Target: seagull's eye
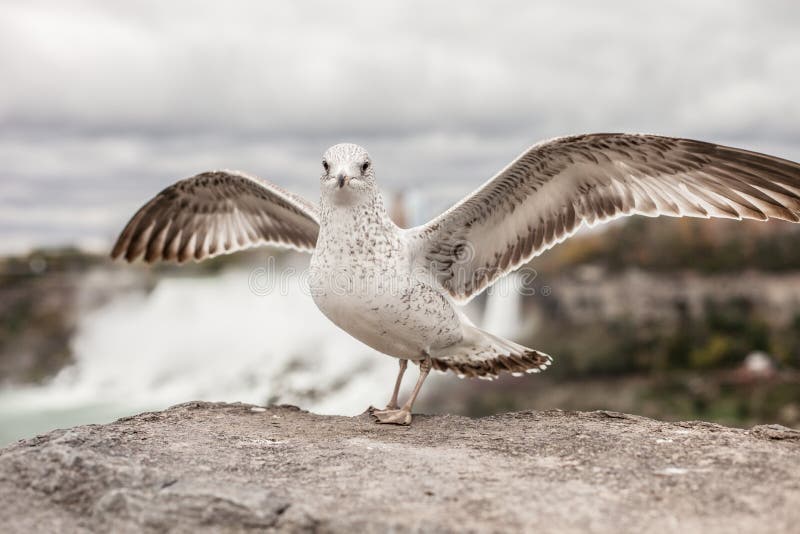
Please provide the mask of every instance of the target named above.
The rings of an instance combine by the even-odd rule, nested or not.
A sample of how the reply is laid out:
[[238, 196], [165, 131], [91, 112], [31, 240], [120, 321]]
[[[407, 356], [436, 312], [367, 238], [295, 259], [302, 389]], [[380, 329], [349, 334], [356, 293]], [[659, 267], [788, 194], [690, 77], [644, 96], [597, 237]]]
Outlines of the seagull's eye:
[[327, 174], [328, 171], [329, 173], [329, 165], [327, 161], [325, 160], [323, 160], [322, 163], [323, 168]]
[[369, 161], [365, 161], [361, 166], [361, 170], [363, 174], [365, 172], [368, 170], [370, 166], [370, 162]]

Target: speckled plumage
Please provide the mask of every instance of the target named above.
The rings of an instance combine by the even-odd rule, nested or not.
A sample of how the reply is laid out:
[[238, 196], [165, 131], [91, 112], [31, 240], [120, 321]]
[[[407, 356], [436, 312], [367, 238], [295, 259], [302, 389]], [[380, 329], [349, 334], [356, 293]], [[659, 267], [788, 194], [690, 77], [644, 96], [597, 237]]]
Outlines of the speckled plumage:
[[313, 252], [309, 282], [313, 298], [322, 312], [342, 329], [377, 350], [402, 360], [420, 361], [421, 377], [408, 403], [400, 410], [395, 409], [403, 362], [389, 409], [375, 413], [382, 422], [409, 423], [411, 405], [430, 367], [467, 376], [492, 377], [501, 372], [539, 372], [552, 362], [549, 356], [475, 328], [456, 305], [470, 299], [505, 274], [575, 233], [584, 224], [591, 225], [630, 214], [800, 221], [800, 164], [775, 157], [693, 140], [634, 134], [594, 134], [560, 138], [534, 145], [472, 194], [424, 226], [401, 230], [388, 217], [377, 186], [370, 156], [356, 144], [338, 144], [325, 152], [320, 180], [321, 202], [320, 208], [267, 182], [229, 171], [200, 174], [167, 188], [140, 209], [122, 233], [111, 255], [132, 261], [142, 256], [147, 261], [201, 259], [265, 243], [276, 244]]
[[[324, 158], [330, 169], [323, 174], [320, 216], [320, 231], [311, 262], [310, 286], [315, 303], [326, 316], [341, 328], [368, 345], [388, 355], [417, 362], [430, 356], [434, 368], [442, 370], [451, 369], [464, 376], [495, 376], [501, 369], [515, 372], [538, 371], [552, 361], [548, 356], [490, 335], [474, 327], [445, 292], [435, 282], [429, 269], [422, 268], [414, 261], [418, 243], [415, 232], [398, 228], [388, 217], [370, 167], [362, 174], [356, 167], [369, 160], [369, 155], [357, 145], [344, 144], [330, 148]], [[330, 177], [339, 175], [358, 176], [358, 184], [340, 188]]]
[[[359, 340], [384, 353], [405, 359], [420, 360], [426, 353], [454, 343], [460, 339], [459, 316], [448, 298], [439, 291], [415, 278], [408, 256], [410, 251], [405, 233], [390, 220], [376, 189], [367, 185], [363, 200], [353, 204], [337, 203], [336, 196], [340, 194], [340, 188], [326, 190], [323, 185], [320, 216], [320, 232], [311, 261], [310, 289], [316, 304], [329, 319]], [[327, 160], [337, 166], [349, 156], [349, 144], [327, 153]]]

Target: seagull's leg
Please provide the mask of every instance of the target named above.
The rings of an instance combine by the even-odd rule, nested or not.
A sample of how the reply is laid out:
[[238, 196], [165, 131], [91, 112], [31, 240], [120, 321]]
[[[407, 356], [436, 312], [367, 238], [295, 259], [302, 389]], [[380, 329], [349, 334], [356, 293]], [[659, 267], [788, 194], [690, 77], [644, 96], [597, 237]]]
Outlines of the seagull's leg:
[[398, 397], [403, 377], [407, 367], [408, 360], [404, 359], [399, 359], [399, 370], [398, 374], [391, 399], [384, 410], [380, 410], [370, 407], [368, 411], [373, 414], [391, 411], [395, 411], [399, 408], [398, 401]]
[[404, 374], [407, 368], [408, 360], [404, 359], [399, 359], [399, 370], [392, 396], [386, 408], [388, 410], [393, 410], [399, 408], [398, 402], [398, 398], [399, 392]]
[[411, 410], [424, 382], [430, 371], [432, 366], [431, 358], [428, 355], [420, 364], [420, 372], [418, 380], [408, 400], [400, 409], [392, 410], [386, 410], [372, 413], [377, 418], [379, 423], [383, 423], [405, 425], [410, 425], [412, 418]]

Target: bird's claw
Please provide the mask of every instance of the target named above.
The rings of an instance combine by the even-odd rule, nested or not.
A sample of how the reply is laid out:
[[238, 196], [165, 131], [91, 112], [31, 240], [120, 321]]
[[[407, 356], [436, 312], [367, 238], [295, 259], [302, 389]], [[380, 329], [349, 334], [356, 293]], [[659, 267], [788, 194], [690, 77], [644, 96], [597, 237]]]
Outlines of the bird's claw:
[[372, 410], [370, 414], [377, 419], [376, 423], [383, 424], [410, 425], [413, 416], [409, 410], [397, 409], [387, 409], [383, 410]]

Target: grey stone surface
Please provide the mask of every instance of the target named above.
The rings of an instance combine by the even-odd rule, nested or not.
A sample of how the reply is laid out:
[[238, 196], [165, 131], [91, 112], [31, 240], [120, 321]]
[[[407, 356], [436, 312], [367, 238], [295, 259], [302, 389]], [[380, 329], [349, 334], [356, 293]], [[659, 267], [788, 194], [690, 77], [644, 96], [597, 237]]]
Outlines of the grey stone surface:
[[455, 416], [416, 416], [412, 427], [377, 426], [367, 415], [352, 418], [314, 415], [291, 407], [258, 408], [248, 405], [189, 402], [158, 413], [145, 413], [107, 424], [59, 430], [0, 450], [0, 529], [4, 532], [240, 532], [244, 531], [395, 532], [500, 531], [569, 532], [800, 532], [800, 432], [770, 424], [745, 431], [702, 422], [667, 423], [611, 412], [520, 412], [474, 420]]

